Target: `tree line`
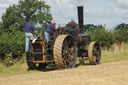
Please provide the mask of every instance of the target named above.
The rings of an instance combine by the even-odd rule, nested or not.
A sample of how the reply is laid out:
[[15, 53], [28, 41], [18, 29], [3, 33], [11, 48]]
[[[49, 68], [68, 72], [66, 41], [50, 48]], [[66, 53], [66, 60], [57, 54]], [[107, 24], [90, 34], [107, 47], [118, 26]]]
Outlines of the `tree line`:
[[112, 29], [105, 28], [107, 27], [102, 25], [97, 25], [89, 24], [84, 26], [86, 32], [91, 36], [91, 40], [94, 41], [95, 41], [99, 42], [102, 48], [109, 48], [107, 49], [112, 48], [110, 47], [114, 44], [118, 44], [119, 46], [123, 43], [128, 43], [128, 24], [123, 23], [118, 25], [114, 28]]

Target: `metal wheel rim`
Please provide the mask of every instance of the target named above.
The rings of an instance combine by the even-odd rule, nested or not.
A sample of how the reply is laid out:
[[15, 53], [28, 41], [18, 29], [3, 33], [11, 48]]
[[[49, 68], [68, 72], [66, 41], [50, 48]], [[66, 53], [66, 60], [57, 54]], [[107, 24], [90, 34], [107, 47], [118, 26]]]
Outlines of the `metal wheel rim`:
[[73, 39], [72, 38], [68, 39], [68, 37], [64, 40], [62, 48], [63, 50], [62, 49], [62, 54], [63, 62], [66, 67], [67, 68], [71, 68], [75, 66], [77, 58], [77, 47], [76, 47]]
[[94, 46], [93, 50], [93, 54], [94, 58], [93, 56], [95, 64], [99, 64], [99, 63], [101, 56], [101, 50], [99, 44], [96, 43]]
[[95, 65], [100, 63], [101, 55], [101, 50], [100, 45], [96, 42], [91, 42], [88, 49], [88, 54], [89, 60], [92, 65]]

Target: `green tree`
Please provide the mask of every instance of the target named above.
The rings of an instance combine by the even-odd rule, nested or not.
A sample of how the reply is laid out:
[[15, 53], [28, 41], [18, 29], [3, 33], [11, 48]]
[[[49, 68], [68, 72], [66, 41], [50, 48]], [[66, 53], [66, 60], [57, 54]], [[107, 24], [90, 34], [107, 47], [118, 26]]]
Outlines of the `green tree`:
[[116, 27], [114, 31], [114, 35], [113, 35], [115, 40], [113, 41], [120, 44], [123, 42], [128, 42], [128, 24], [123, 23], [121, 24], [120, 24]]
[[[23, 16], [22, 16], [20, 11], [18, 7], [18, 5], [12, 5], [14, 6], [9, 6], [11, 7], [7, 8], [6, 13], [3, 14], [2, 19], [4, 27], [4, 30], [5, 32], [15, 30], [16, 31], [20, 31], [18, 30], [23, 31], [24, 26], [25, 22], [25, 20]], [[16, 28], [18, 29], [13, 29]], [[15, 28], [12, 28], [13, 27]]]
[[32, 18], [36, 24], [37, 23], [39, 22], [40, 24], [44, 22], [42, 21], [51, 20], [52, 18], [50, 11], [50, 6], [46, 5], [47, 4], [43, 1], [39, 0], [20, 0], [19, 5], [20, 8], [23, 15], [24, 17], [25, 15], [27, 21], [28, 18]]
[[93, 24], [94, 27], [91, 26], [91, 29], [88, 28], [86, 31], [90, 36], [91, 37], [91, 41], [96, 41], [104, 48], [108, 48], [112, 45], [113, 41], [113, 39], [112, 32], [105, 28], [107, 27], [103, 26], [100, 26], [102, 25], [94, 26]]
[[18, 30], [23, 31], [24, 29], [23, 30], [25, 23], [26, 20], [27, 22], [28, 18], [32, 18], [34, 26], [35, 25], [38, 23], [41, 24], [45, 21], [48, 21], [52, 19], [52, 17], [50, 11], [50, 6], [46, 5], [47, 4], [43, 1], [39, 0], [20, 0], [18, 5], [14, 5], [9, 7], [8, 9], [7, 7], [6, 13], [3, 14], [2, 19], [5, 31], [13, 31], [11, 30], [20, 31]]
[[123, 23], [118, 25], [117, 26], [115, 29], [116, 30], [128, 30], [128, 24]]
[[1, 35], [3, 31], [1, 30], [5, 30], [3, 28], [3, 25], [1, 21], [0, 24], [0, 35]]

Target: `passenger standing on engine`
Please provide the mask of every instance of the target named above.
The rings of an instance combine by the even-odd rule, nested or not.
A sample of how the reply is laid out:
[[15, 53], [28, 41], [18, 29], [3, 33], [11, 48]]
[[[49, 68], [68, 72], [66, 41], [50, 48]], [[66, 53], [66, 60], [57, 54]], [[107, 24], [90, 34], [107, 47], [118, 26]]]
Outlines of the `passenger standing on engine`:
[[29, 49], [32, 47], [28, 47], [31, 45], [29, 45], [29, 41], [34, 39], [33, 35], [34, 31], [36, 34], [37, 32], [34, 27], [31, 23], [32, 22], [31, 19], [29, 19], [27, 24], [25, 26], [25, 34], [26, 42], [25, 51], [27, 52], [31, 52], [33, 50]]
[[47, 41], [48, 44], [49, 38], [52, 34], [53, 36], [55, 32], [59, 27], [60, 26], [55, 26], [55, 21], [53, 20], [52, 19], [50, 24], [48, 24], [45, 34], [45, 38]]

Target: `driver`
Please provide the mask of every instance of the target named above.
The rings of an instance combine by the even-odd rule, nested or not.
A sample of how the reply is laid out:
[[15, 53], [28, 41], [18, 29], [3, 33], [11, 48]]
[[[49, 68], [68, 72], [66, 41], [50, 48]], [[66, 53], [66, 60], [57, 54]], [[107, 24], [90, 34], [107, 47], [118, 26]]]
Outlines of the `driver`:
[[45, 33], [44, 31], [45, 38], [47, 41], [48, 44], [49, 38], [50, 36], [54, 35], [56, 30], [59, 29], [59, 26], [55, 26], [55, 21], [53, 20], [52, 19], [50, 24], [48, 24], [46, 31]]
[[66, 26], [72, 27], [70, 28], [74, 31], [80, 32], [78, 31], [80, 31], [78, 25], [74, 20], [75, 19], [71, 19], [71, 23], [70, 21]]

